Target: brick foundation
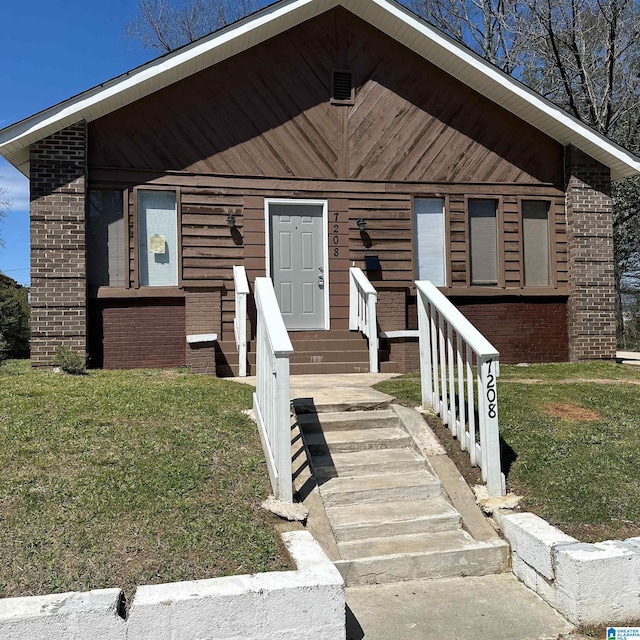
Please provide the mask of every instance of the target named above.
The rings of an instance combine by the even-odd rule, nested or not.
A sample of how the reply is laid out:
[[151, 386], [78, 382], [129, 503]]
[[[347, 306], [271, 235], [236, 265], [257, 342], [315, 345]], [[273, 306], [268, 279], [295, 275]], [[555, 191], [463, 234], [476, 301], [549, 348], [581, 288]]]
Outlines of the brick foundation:
[[[217, 289], [197, 289], [185, 291], [185, 312], [186, 334], [208, 334], [215, 333], [221, 339], [221, 291]], [[186, 344], [186, 363], [195, 373], [216, 375], [216, 343], [204, 343], [200, 344]]]
[[567, 200], [569, 291], [568, 313], [569, 357], [571, 361], [590, 359], [615, 358], [616, 342], [612, 205], [610, 194], [610, 170], [572, 146], [566, 149]]
[[85, 354], [87, 347], [85, 224], [86, 161], [87, 145], [86, 122], [79, 122], [32, 145], [30, 152], [31, 200], [30, 209], [31, 257], [31, 364], [36, 367], [51, 366], [56, 346], [63, 345]]
[[184, 300], [179, 298], [165, 299], [115, 300], [93, 301], [90, 308], [90, 362], [92, 366], [101, 366], [106, 369], [154, 367], [182, 367], [186, 361], [185, 347], [186, 343]]
[[[388, 331], [405, 330], [407, 326], [407, 308], [408, 291], [405, 287], [401, 289], [378, 289], [377, 315], [379, 330]], [[392, 339], [383, 339], [381, 345], [386, 354], [380, 354], [387, 360], [397, 365], [398, 371], [402, 373], [419, 370], [419, 348], [417, 339], [409, 338], [394, 338]]]
[[[504, 363], [535, 362], [560, 362], [568, 360], [569, 351], [567, 329], [567, 305], [566, 298], [550, 298], [538, 297], [534, 298], [494, 297], [481, 298], [475, 297], [451, 297], [451, 301], [469, 320], [500, 352], [500, 361]], [[409, 298], [408, 311], [408, 327], [417, 329], [417, 311], [415, 295]]]

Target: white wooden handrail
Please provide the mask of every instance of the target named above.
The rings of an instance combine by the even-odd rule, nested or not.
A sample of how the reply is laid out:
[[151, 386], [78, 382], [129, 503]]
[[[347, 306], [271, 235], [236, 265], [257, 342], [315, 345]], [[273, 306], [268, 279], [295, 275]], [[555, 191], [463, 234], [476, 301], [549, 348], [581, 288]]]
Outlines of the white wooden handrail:
[[[458, 441], [462, 450], [469, 450], [471, 465], [480, 466], [490, 496], [500, 496], [505, 494], [505, 480], [501, 471], [496, 380], [499, 374], [499, 352], [430, 281], [416, 281], [417, 293], [422, 403], [423, 407], [430, 406], [436, 411]], [[476, 378], [479, 443], [476, 436], [476, 413], [473, 370], [476, 366]]]
[[250, 291], [248, 282], [244, 266], [239, 266], [233, 265], [233, 274], [235, 290], [235, 304], [234, 333], [236, 345], [238, 350], [239, 366], [238, 373], [239, 377], [246, 377], [247, 373], [247, 343], [246, 339], [247, 331], [247, 297]]
[[253, 395], [253, 405], [272, 486], [275, 498], [283, 502], [293, 502], [291, 460], [290, 384], [289, 365], [289, 357], [294, 351], [282, 318], [271, 279], [263, 276], [255, 279], [254, 293], [257, 320], [256, 335], [256, 391]]
[[349, 274], [349, 298], [350, 302], [349, 321], [349, 329], [361, 331], [368, 339], [370, 372], [375, 373], [379, 372], [378, 336], [376, 310], [377, 292], [360, 268], [351, 266]]

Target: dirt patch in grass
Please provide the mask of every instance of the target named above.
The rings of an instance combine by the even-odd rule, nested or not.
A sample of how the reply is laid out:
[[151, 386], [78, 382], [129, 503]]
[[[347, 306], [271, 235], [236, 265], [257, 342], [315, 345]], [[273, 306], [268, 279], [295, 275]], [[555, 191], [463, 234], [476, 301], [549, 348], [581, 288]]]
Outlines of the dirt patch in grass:
[[571, 421], [597, 421], [602, 419], [602, 416], [591, 410], [569, 402], [562, 403], [546, 403], [541, 406], [541, 410], [549, 416]]

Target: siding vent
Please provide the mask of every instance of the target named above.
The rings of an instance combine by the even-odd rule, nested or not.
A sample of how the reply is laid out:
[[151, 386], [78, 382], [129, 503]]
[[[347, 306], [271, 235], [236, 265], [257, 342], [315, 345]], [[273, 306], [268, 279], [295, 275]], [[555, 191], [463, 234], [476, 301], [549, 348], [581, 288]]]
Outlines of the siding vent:
[[341, 104], [353, 104], [353, 97], [352, 74], [350, 71], [342, 70], [334, 70], [332, 76], [332, 95], [331, 102]]

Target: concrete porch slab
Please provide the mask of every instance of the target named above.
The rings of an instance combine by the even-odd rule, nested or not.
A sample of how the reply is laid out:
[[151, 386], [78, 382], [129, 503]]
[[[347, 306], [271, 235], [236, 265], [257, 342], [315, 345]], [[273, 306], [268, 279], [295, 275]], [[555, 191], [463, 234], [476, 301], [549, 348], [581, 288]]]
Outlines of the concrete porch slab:
[[[359, 373], [355, 374], [317, 375], [295, 375], [290, 377], [290, 396], [299, 412], [332, 412], [382, 408], [386, 407], [392, 402], [393, 398], [387, 394], [371, 389], [373, 385], [399, 375], [391, 373]], [[255, 376], [242, 378], [234, 377], [232, 381], [248, 384], [255, 386], [256, 382]]]

